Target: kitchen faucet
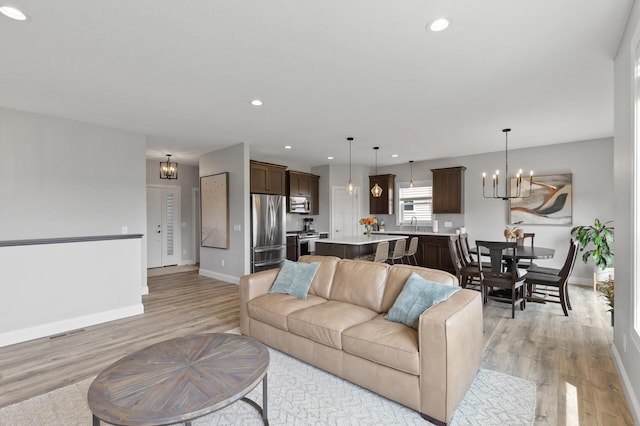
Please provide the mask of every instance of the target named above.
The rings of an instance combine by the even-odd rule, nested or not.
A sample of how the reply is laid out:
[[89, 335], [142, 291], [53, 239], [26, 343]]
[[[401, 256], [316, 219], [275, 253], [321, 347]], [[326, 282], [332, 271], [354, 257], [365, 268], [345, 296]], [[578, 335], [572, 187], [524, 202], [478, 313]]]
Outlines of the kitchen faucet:
[[415, 232], [419, 231], [418, 230], [418, 220], [416, 216], [412, 216], [411, 220], [410, 225], [413, 225], [414, 221], [415, 218]]

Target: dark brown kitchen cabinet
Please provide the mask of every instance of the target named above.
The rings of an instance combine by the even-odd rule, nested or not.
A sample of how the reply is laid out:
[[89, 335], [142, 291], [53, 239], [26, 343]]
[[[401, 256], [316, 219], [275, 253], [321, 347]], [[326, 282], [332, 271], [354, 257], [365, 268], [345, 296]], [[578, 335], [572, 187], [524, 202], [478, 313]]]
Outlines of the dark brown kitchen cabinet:
[[297, 249], [297, 236], [293, 235], [287, 235], [286, 240], [286, 255], [288, 260], [292, 261], [296, 261], [298, 260]]
[[309, 174], [300, 172], [292, 171], [287, 171], [288, 185], [288, 195], [291, 196], [310, 197], [310, 179]]
[[319, 182], [320, 176], [308, 173], [295, 171], [287, 171], [287, 195], [290, 197], [303, 197], [307, 199], [309, 203], [310, 210], [309, 214], [314, 215], [319, 214]]
[[278, 195], [286, 195], [286, 183], [285, 174], [286, 166], [260, 162], [251, 160], [250, 163], [250, 193], [256, 193]]
[[320, 176], [314, 175], [309, 175], [309, 188], [310, 196], [309, 194], [310, 208], [310, 215], [319, 215], [319, 182]]
[[451, 258], [449, 248], [449, 239], [458, 237], [442, 235], [444, 236], [427, 235], [427, 236], [419, 236], [419, 251], [417, 253], [420, 265], [428, 268], [443, 270], [455, 274], [455, 270]]
[[[395, 182], [395, 175], [391, 174], [384, 175], [369, 176], [369, 213], [372, 214], [377, 214], [394, 215], [394, 204], [395, 200], [394, 196]], [[375, 184], [376, 182], [382, 189], [382, 195], [379, 197], [375, 197], [371, 194], [370, 190]]]
[[433, 179], [433, 213], [464, 213], [464, 175], [465, 167], [455, 167], [436, 169], [432, 169]]

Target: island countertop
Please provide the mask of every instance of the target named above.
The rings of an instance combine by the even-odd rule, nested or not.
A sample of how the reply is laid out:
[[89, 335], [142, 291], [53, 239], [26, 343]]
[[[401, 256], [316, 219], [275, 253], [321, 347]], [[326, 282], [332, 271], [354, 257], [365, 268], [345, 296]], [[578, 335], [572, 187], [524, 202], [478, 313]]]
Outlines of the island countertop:
[[405, 235], [394, 235], [372, 234], [370, 238], [365, 235], [362, 235], [345, 237], [341, 237], [322, 239], [316, 241], [316, 246], [319, 244], [337, 244], [359, 246], [364, 245], [373, 244], [384, 241], [394, 241], [409, 238]]
[[377, 235], [383, 235], [387, 234], [392, 235], [399, 235], [420, 236], [453, 236], [458, 235], [457, 233], [443, 232], [418, 231], [406, 230], [391, 230], [389, 231], [372, 231], [372, 234]]

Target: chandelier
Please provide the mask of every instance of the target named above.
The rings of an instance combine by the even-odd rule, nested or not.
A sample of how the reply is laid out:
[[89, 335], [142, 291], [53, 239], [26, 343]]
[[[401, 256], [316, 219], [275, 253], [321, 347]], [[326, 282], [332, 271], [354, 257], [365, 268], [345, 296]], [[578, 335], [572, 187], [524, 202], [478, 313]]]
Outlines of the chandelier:
[[508, 133], [512, 130], [507, 128], [502, 130], [505, 134], [505, 173], [504, 194], [500, 194], [499, 183], [500, 170], [496, 170], [492, 177], [492, 191], [488, 196], [486, 193], [486, 173], [483, 173], [482, 177], [483, 197], [486, 198], [508, 200], [518, 198], [529, 198], [531, 194], [533, 171], [530, 172], [528, 179], [529, 184], [528, 193], [523, 194], [523, 184], [522, 169], [519, 170], [514, 179], [515, 190], [513, 187], [511, 194], [509, 191], [509, 181], [508, 156]]
[[167, 158], [167, 162], [160, 162], [160, 179], [178, 179], [178, 163], [170, 161], [171, 154], [166, 154]]

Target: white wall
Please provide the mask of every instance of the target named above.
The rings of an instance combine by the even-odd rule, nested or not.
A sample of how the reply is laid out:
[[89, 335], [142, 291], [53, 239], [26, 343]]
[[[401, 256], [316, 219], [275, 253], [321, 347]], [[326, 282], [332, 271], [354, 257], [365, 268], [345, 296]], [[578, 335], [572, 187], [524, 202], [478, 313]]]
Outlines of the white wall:
[[[195, 224], [194, 221], [194, 211], [193, 188], [199, 188], [199, 170], [197, 166], [193, 166], [182, 164], [178, 164], [178, 179], [174, 180], [160, 179], [159, 174], [160, 161], [156, 160], [146, 160], [146, 181], [148, 185], [158, 185], [179, 186], [181, 197], [181, 241], [182, 251], [180, 264], [192, 264], [196, 262], [196, 244], [199, 244], [199, 240], [194, 241], [194, 234], [197, 236], [199, 231], [194, 233]], [[199, 206], [195, 205], [196, 209], [199, 210]]]
[[[229, 171], [229, 204], [230, 238], [229, 249], [224, 249], [201, 247], [200, 256], [200, 274], [234, 283], [239, 283], [239, 277], [250, 272], [250, 232], [249, 225], [250, 221], [249, 172], [249, 150], [247, 144], [243, 143], [202, 155], [199, 161], [199, 172], [201, 177]], [[239, 231], [234, 231], [234, 226], [239, 226]]]
[[[145, 141], [143, 136], [115, 129], [30, 113], [0, 108], [0, 190], [3, 200], [0, 204], [0, 240], [24, 240], [121, 234], [124, 225], [130, 234], [146, 234]], [[142, 312], [141, 294], [146, 286], [146, 257], [141, 239], [106, 242], [12, 247], [2, 247], [3, 274], [0, 299], [6, 304], [0, 308], [1, 315], [9, 315], [12, 319], [0, 318], [1, 328], [0, 344], [80, 327], [97, 322], [107, 321]]]
[[120, 234], [122, 226], [127, 226], [129, 233], [146, 234], [145, 153], [145, 141], [143, 136], [115, 129], [30, 113], [0, 108], [0, 190], [3, 200], [0, 204], [0, 240]]
[[615, 212], [615, 261], [616, 267], [614, 349], [614, 357], [636, 424], [640, 423], [640, 338], [634, 328], [634, 315], [638, 315], [636, 269], [634, 245], [638, 230], [634, 225], [637, 214], [634, 210], [634, 191], [637, 191], [634, 182], [634, 168], [638, 167], [634, 162], [635, 149], [634, 136], [634, 59], [636, 46], [640, 40], [640, 5], [635, 1], [626, 30], [615, 60], [614, 123], [615, 128], [614, 139], [614, 170], [615, 196], [613, 204]]

